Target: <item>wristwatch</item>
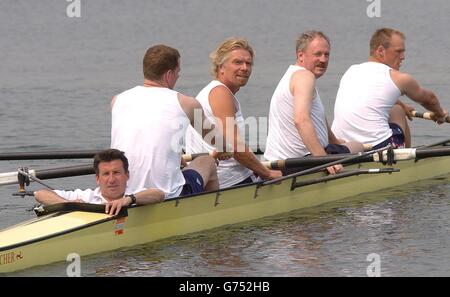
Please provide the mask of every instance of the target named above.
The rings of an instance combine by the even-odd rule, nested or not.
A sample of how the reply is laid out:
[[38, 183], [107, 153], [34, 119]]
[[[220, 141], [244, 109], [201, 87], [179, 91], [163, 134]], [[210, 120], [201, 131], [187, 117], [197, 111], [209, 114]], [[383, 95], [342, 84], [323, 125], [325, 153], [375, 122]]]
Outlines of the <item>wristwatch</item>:
[[136, 198], [134, 194], [128, 194], [124, 196], [126, 197], [130, 197], [131, 199], [131, 203], [130, 205], [136, 204]]

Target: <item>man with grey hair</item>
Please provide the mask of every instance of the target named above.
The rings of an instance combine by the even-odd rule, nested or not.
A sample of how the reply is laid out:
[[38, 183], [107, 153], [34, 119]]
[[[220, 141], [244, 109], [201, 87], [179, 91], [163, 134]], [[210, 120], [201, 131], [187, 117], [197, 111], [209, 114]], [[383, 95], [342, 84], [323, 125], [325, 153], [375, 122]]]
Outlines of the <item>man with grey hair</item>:
[[[316, 80], [326, 72], [330, 53], [330, 42], [328, 37], [320, 31], [307, 31], [299, 36], [296, 46], [296, 64], [289, 67], [276, 88], [271, 100], [269, 118], [269, 129], [264, 157], [270, 161], [282, 159], [307, 156], [307, 155], [320, 156], [335, 153], [346, 153], [362, 151], [364, 147], [359, 143], [345, 143], [335, 137], [327, 122], [324, 109], [316, 85]], [[326, 168], [330, 174], [338, 173], [343, 167], [339, 164]]]

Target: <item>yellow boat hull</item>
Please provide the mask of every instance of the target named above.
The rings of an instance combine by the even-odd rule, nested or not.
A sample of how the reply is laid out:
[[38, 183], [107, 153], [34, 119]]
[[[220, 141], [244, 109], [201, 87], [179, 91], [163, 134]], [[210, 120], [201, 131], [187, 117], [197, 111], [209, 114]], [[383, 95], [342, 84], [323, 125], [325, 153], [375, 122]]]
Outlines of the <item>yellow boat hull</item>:
[[[59, 261], [66, 261], [67, 256], [72, 253], [82, 256], [150, 242], [161, 239], [279, 214], [298, 209], [312, 207], [363, 193], [375, 191], [408, 183], [432, 178], [450, 173], [450, 156], [429, 158], [417, 161], [412, 160], [399, 162], [393, 166], [401, 171], [388, 174], [375, 174], [354, 176], [300, 187], [291, 190], [292, 178], [285, 180], [279, 184], [275, 184], [259, 187], [255, 185], [243, 186], [211, 193], [167, 201], [158, 204], [129, 208], [128, 215], [121, 218], [112, 218], [105, 214], [79, 211], [41, 217], [0, 231], [0, 272], [9, 272]], [[381, 163], [364, 163], [345, 167], [350, 169], [385, 168]], [[324, 176], [323, 172], [299, 177], [296, 181], [302, 181]]]

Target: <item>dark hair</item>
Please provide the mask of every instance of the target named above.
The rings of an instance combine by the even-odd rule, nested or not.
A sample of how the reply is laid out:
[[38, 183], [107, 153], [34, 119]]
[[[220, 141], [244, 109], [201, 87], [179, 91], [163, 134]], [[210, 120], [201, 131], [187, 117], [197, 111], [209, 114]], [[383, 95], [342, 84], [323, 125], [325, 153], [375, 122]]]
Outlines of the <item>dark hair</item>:
[[110, 162], [116, 160], [120, 160], [122, 161], [125, 172], [128, 172], [128, 169], [129, 165], [128, 160], [123, 152], [119, 150], [115, 149], [108, 149], [98, 153], [95, 155], [93, 165], [95, 173], [97, 176], [99, 173], [99, 164], [102, 162]]
[[159, 44], [149, 48], [146, 53], [143, 60], [143, 68], [144, 78], [151, 80], [160, 80], [163, 74], [169, 70], [174, 70], [178, 66], [179, 62], [180, 55], [178, 50], [165, 45]]

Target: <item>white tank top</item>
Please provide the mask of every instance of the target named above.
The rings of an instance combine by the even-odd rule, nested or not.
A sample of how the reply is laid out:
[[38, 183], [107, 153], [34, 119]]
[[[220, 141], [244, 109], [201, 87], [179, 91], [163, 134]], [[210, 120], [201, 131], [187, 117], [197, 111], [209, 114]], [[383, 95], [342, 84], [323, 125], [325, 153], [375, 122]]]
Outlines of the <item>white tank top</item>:
[[124, 151], [129, 161], [130, 178], [127, 186], [133, 191], [144, 188], [158, 188], [165, 193], [166, 198], [175, 197], [180, 194], [185, 181], [180, 169], [182, 142], [186, 129], [190, 122], [180, 105], [178, 99], [177, 92], [166, 88], [137, 86], [120, 94], [116, 97], [112, 112], [111, 147]]
[[342, 77], [336, 99], [334, 113], [334, 121], [331, 129], [338, 138], [342, 138], [348, 141], [356, 141], [376, 145], [389, 138], [393, 134], [388, 123], [390, 109], [394, 106], [401, 94], [401, 92], [392, 80], [390, 74], [391, 68], [385, 64], [373, 62], [367, 62], [357, 65], [352, 65]]
[[[305, 68], [291, 64], [277, 86], [271, 99], [269, 117], [269, 128], [264, 157], [269, 161], [290, 158], [301, 157], [310, 153], [304, 144], [294, 122], [294, 97], [290, 90], [290, 83], [292, 75], [299, 70], [305, 70]], [[311, 116], [320, 144], [325, 148], [328, 144], [328, 133], [324, 109], [317, 88], [315, 91], [316, 95], [313, 99], [311, 107]]]
[[[221, 162], [220, 160], [217, 170], [220, 188], [224, 188], [232, 186], [244, 180], [252, 175], [252, 171], [242, 165], [233, 158]], [[195, 153], [210, 152], [215, 148], [204, 141], [201, 135], [197, 133], [195, 129], [191, 126], [189, 126], [186, 135], [186, 152], [190, 154]], [[212, 89], [220, 85], [226, 86], [217, 80], [213, 80], [205, 87], [200, 91], [196, 98], [200, 103], [204, 111], [205, 115], [211, 123], [216, 123], [212, 109], [209, 103], [209, 95]], [[236, 108], [235, 119], [240, 134], [243, 138], [245, 135], [245, 122], [243, 118], [239, 101], [233, 96]]]

